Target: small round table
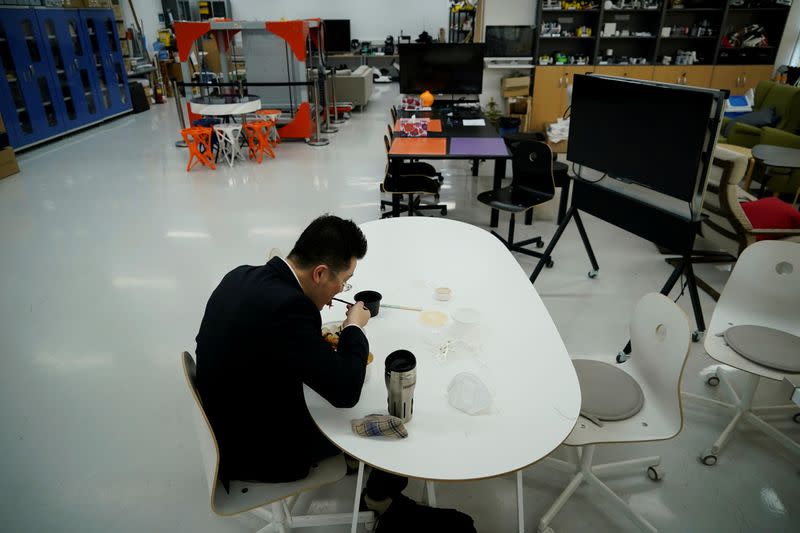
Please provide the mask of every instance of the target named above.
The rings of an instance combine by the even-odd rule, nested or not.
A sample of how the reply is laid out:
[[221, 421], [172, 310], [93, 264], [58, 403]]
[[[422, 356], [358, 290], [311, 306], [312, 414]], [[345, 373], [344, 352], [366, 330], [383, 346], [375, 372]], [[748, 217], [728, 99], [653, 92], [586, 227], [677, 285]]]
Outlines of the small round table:
[[781, 168], [796, 169], [800, 168], [800, 149], [769, 145], [760, 144], [752, 147], [752, 154], [754, 158], [762, 162], [765, 167], [764, 174], [762, 177], [758, 197], [762, 197], [766, 189], [767, 177], [767, 171], [770, 167]]
[[244, 115], [255, 112], [261, 109], [261, 101], [260, 97], [253, 95], [237, 96], [231, 95], [229, 96], [206, 96], [195, 98], [191, 100], [191, 108], [193, 113], [210, 116], [225, 116]]

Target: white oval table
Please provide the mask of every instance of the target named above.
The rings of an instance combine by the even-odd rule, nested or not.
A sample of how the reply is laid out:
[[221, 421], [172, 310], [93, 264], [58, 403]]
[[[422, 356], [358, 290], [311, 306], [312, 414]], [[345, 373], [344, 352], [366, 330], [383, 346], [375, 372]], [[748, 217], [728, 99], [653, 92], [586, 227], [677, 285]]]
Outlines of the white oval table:
[[[435, 506], [432, 481], [463, 481], [493, 477], [517, 471], [518, 518], [522, 532], [522, 469], [549, 455], [568, 437], [577, 420], [581, 402], [579, 383], [564, 344], [546, 308], [521, 267], [499, 240], [483, 229], [456, 221], [423, 217], [409, 217], [370, 222], [360, 225], [368, 240], [368, 255], [359, 263], [352, 279], [353, 290], [343, 295], [350, 298], [360, 290], [377, 290], [383, 294], [383, 303], [443, 311], [448, 315], [462, 307], [480, 309], [480, 349], [475, 353], [462, 349], [443, 360], [436, 357], [438, 343], [451, 335], [447, 325], [437, 334], [420, 320], [420, 312], [384, 308], [365, 328], [375, 360], [370, 366], [358, 405], [350, 409], [335, 408], [306, 385], [305, 398], [312, 417], [323, 433], [340, 448], [360, 461], [354, 511], [358, 511], [364, 464], [404, 476], [425, 479], [429, 502]], [[384, 360], [395, 349], [411, 350], [418, 360], [413, 419], [406, 425], [410, 436], [401, 440], [360, 437], [351, 432], [350, 420], [374, 413], [387, 414], [387, 393], [383, 376]], [[463, 370], [479, 375], [493, 393], [493, 404], [488, 414], [470, 416], [449, 405], [446, 388], [454, 376]], [[344, 319], [345, 306], [339, 304], [323, 311], [323, 322]], [[433, 300], [434, 287], [450, 286], [454, 296], [447, 303]]]
[[209, 116], [228, 116], [243, 115], [253, 113], [261, 109], [261, 101], [259, 97], [250, 95], [252, 96], [213, 96], [199, 97], [191, 100], [191, 109], [193, 113]]

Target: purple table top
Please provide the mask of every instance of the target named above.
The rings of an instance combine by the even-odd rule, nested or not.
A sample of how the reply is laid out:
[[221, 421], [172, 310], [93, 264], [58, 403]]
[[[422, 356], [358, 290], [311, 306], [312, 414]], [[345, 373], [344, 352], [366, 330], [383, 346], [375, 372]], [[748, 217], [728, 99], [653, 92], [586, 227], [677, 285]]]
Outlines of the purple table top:
[[508, 156], [509, 152], [502, 138], [486, 138], [476, 137], [472, 138], [466, 137], [452, 137], [450, 141], [449, 155], [484, 156]]

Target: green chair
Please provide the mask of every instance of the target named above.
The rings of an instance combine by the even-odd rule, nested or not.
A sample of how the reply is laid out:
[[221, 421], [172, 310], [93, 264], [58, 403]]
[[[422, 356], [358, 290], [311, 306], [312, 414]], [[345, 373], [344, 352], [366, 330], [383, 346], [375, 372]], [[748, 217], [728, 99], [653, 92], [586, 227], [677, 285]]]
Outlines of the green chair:
[[[800, 128], [800, 88], [766, 80], [759, 82], [755, 90], [754, 111], [766, 108], [773, 107], [780, 118], [775, 128], [786, 132], [797, 133]], [[741, 123], [735, 123], [726, 137], [720, 135], [719, 142], [751, 148], [758, 144], [774, 144], [766, 141], [762, 138], [763, 128]], [[724, 118], [722, 128], [723, 133], [732, 119]]]

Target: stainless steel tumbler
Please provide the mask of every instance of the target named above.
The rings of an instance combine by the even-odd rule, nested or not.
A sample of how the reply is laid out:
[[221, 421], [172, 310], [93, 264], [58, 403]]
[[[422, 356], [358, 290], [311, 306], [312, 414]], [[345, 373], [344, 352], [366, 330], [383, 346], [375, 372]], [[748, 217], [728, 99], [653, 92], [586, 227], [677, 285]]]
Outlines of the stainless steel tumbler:
[[410, 421], [412, 417], [414, 404], [413, 396], [416, 383], [416, 357], [408, 350], [397, 350], [387, 357], [385, 363], [385, 379], [388, 395], [388, 410], [390, 415], [401, 418], [405, 424]]

